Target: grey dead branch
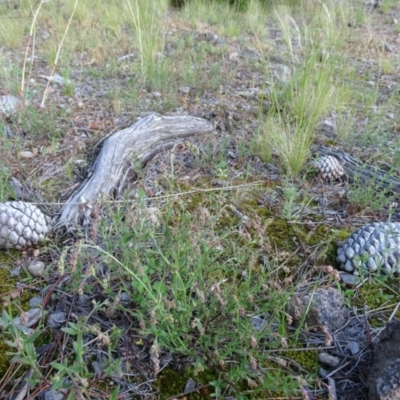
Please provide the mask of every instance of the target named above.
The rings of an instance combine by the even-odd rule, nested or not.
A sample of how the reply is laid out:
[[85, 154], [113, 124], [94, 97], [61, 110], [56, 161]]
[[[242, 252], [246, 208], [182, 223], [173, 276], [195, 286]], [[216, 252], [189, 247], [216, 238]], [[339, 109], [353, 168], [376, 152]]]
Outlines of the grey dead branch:
[[192, 136], [212, 133], [214, 129], [213, 123], [204, 119], [185, 115], [162, 116], [156, 113], [152, 113], [124, 129], [116, 132], [104, 140], [101, 151], [90, 170], [87, 178], [73, 195], [67, 201], [61, 211], [57, 226], [75, 226], [80, 223], [88, 224], [92, 211], [91, 206], [99, 200], [106, 198], [112, 193], [134, 160], [143, 165], [163, 149], [167, 148], [179, 141]]

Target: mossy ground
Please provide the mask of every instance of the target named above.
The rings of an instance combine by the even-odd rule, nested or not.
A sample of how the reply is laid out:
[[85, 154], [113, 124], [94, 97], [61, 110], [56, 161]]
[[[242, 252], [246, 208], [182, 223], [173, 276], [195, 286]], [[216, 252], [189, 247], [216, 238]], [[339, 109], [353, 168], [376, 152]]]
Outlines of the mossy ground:
[[185, 392], [185, 384], [187, 384], [189, 379], [193, 379], [196, 383], [197, 387], [205, 386], [198, 391], [186, 395], [185, 397], [189, 400], [206, 400], [210, 399], [214, 391], [212, 386], [206, 386], [211, 382], [218, 379], [218, 372], [209, 370], [204, 371], [197, 374], [194, 374], [193, 370], [189, 368], [182, 372], [179, 372], [171, 368], [165, 368], [160, 374], [155, 384], [164, 398], [168, 398]]
[[[202, 208], [215, 211], [217, 220], [216, 227], [223, 232], [238, 226], [248, 220], [247, 228], [250, 238], [237, 235], [236, 240], [241, 241], [254, 241], [256, 247], [262, 234], [264, 242], [265, 249], [269, 249], [269, 254], [280, 255], [283, 259], [291, 256], [287, 264], [293, 267], [303, 262], [310, 253], [314, 254], [313, 261], [316, 265], [321, 264], [329, 264], [337, 267], [336, 254], [337, 242], [345, 239], [351, 234], [352, 230], [348, 228], [338, 229], [320, 221], [320, 215], [315, 214], [314, 221], [299, 216], [297, 220], [289, 220], [280, 214], [285, 200], [281, 200], [281, 204], [272, 207], [264, 204], [260, 200], [265, 192], [274, 192], [278, 182], [265, 182], [252, 187], [250, 182], [242, 181], [237, 179], [233, 184], [238, 185], [239, 189], [226, 191], [222, 190], [213, 192], [200, 191], [187, 197], [183, 194], [197, 188], [209, 188], [212, 181], [203, 179], [199, 182], [194, 182], [191, 187], [187, 183], [183, 186], [179, 184], [179, 189], [183, 191], [182, 199], [177, 201], [175, 205], [178, 209], [191, 213]], [[310, 203], [308, 199], [299, 198], [293, 206], [299, 209], [306, 203]], [[240, 188], [241, 184], [245, 188]]]

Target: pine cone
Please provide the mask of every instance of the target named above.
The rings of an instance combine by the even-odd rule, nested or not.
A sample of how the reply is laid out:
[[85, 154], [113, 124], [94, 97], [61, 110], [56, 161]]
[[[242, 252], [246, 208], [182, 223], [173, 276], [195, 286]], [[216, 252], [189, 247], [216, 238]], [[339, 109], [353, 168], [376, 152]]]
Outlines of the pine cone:
[[337, 158], [333, 156], [324, 156], [315, 160], [314, 164], [319, 173], [324, 180], [331, 181], [337, 180], [345, 174], [345, 172], [341, 164]]
[[37, 244], [42, 241], [49, 230], [46, 223], [45, 217], [41, 211], [34, 205], [20, 201], [11, 201], [13, 202], [0, 203], [0, 248], [10, 248], [19, 249]]
[[337, 249], [337, 259], [341, 264], [341, 268], [348, 272], [352, 272], [360, 268], [364, 268], [370, 271], [381, 271], [387, 273], [400, 273], [400, 223], [378, 222], [380, 223], [372, 223], [358, 229], [345, 240]]

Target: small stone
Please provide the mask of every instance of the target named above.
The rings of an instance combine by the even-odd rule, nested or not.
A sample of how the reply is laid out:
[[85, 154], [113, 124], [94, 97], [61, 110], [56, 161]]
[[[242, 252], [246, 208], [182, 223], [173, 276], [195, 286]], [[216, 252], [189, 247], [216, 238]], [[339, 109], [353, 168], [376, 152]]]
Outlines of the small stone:
[[228, 151], [228, 156], [233, 159], [236, 159], [237, 158], [236, 154], [232, 151]]
[[239, 58], [239, 53], [237, 52], [234, 52], [230, 53], [228, 57], [230, 61], [237, 61]]
[[64, 400], [67, 393], [68, 392], [64, 389], [62, 389], [58, 392], [54, 390], [49, 390], [45, 391], [43, 396], [44, 398], [44, 400]]
[[335, 380], [329, 377], [327, 379], [328, 383], [329, 399], [337, 399], [336, 391], [336, 387]]
[[162, 97], [161, 93], [159, 92], [152, 92], [152, 94], [153, 98], [158, 99]]
[[3, 96], [0, 96], [0, 114], [5, 115], [3, 116], [9, 117], [17, 113], [21, 107], [22, 103], [19, 98], [16, 97], [11, 95], [7, 95]]
[[330, 332], [332, 333], [341, 328], [347, 320], [349, 316], [349, 311], [345, 305], [345, 302], [343, 294], [335, 288], [330, 287], [326, 288], [319, 288], [313, 292], [302, 294], [297, 294], [293, 295], [289, 303], [288, 310], [288, 314], [292, 317], [295, 324], [300, 324], [304, 319], [308, 326], [318, 328], [327, 327]]
[[349, 351], [352, 355], [356, 355], [360, 350], [360, 346], [358, 342], [354, 341], [349, 341], [347, 344], [345, 349]]
[[184, 392], [191, 392], [195, 389], [197, 384], [196, 381], [191, 378], [189, 378], [185, 386]]
[[384, 45], [384, 49], [389, 52], [393, 53], [395, 52], [393, 48], [389, 43], [385, 43]]
[[328, 375], [328, 371], [321, 367], [319, 370], [319, 376], [322, 378], [326, 378]]
[[122, 305], [127, 306], [132, 302], [132, 296], [127, 292], [122, 292], [120, 295], [120, 301]]
[[334, 121], [330, 119], [326, 119], [323, 123], [325, 126], [334, 130], [336, 130], [336, 125]]
[[333, 368], [339, 365], [340, 360], [336, 357], [332, 356], [327, 353], [319, 353], [318, 358], [319, 361], [324, 364]]
[[252, 318], [251, 323], [252, 326], [256, 331], [260, 331], [265, 327], [266, 321], [265, 319], [259, 316], [257, 316]]
[[221, 180], [212, 180], [211, 183], [212, 186], [215, 187], [222, 187], [224, 186], [224, 182]]
[[341, 272], [340, 275], [340, 277], [343, 283], [349, 286], [355, 286], [359, 279], [356, 275], [345, 272]]
[[19, 180], [14, 177], [11, 177], [10, 182], [10, 184], [14, 190], [15, 193], [18, 199], [22, 198], [23, 194], [23, 188], [22, 184]]
[[19, 157], [22, 158], [28, 159], [33, 158], [34, 158], [35, 154], [33, 152], [29, 151], [22, 151], [19, 153]]
[[45, 268], [45, 263], [39, 260], [33, 260], [28, 266], [28, 270], [33, 277], [39, 277], [44, 274], [43, 273]]
[[180, 87], [180, 92], [185, 94], [189, 94], [191, 90], [192, 89], [188, 86], [182, 86], [184, 87]]
[[29, 300], [29, 304], [32, 308], [36, 308], [40, 307], [43, 300], [42, 297], [38, 296], [34, 297]]
[[79, 295], [77, 299], [77, 303], [80, 307], [84, 307], [89, 305], [90, 299], [86, 294], [81, 294], [83, 295]]
[[49, 314], [47, 318], [47, 322], [50, 327], [54, 329], [59, 329], [66, 321], [67, 314], [65, 312], [59, 311], [55, 311], [50, 314]]

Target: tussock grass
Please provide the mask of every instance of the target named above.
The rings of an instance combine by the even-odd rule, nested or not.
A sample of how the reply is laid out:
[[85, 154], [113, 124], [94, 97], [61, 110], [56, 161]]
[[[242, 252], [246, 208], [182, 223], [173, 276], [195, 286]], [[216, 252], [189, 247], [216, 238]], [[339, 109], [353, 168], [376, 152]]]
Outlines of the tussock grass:
[[165, 61], [163, 53], [165, 44], [164, 33], [163, 29], [166, 25], [165, 20], [168, 4], [168, 0], [157, 1], [153, 0], [145, 2], [135, 0], [134, 2], [126, 1], [123, 4], [124, 13], [127, 17], [128, 25], [133, 29], [134, 35], [134, 43], [136, 44], [139, 54], [141, 77], [153, 87], [159, 90], [163, 84], [169, 80], [168, 69], [168, 63]]
[[[287, 7], [275, 7], [275, 16], [279, 24], [287, 50], [291, 58], [291, 75], [287, 82], [271, 81], [271, 95], [274, 109], [276, 115], [268, 117], [260, 139], [264, 159], [268, 160], [271, 156], [275, 152], [281, 160], [283, 168], [290, 175], [298, 175], [308, 159], [311, 145], [313, 141], [315, 128], [319, 121], [330, 112], [339, 111], [348, 104], [350, 96], [350, 89], [344, 79], [344, 74], [342, 54], [340, 47], [343, 40], [343, 20], [336, 15], [337, 11], [322, 4], [311, 16], [311, 21], [301, 23], [296, 21]], [[338, 18], [342, 23], [338, 24]]]

